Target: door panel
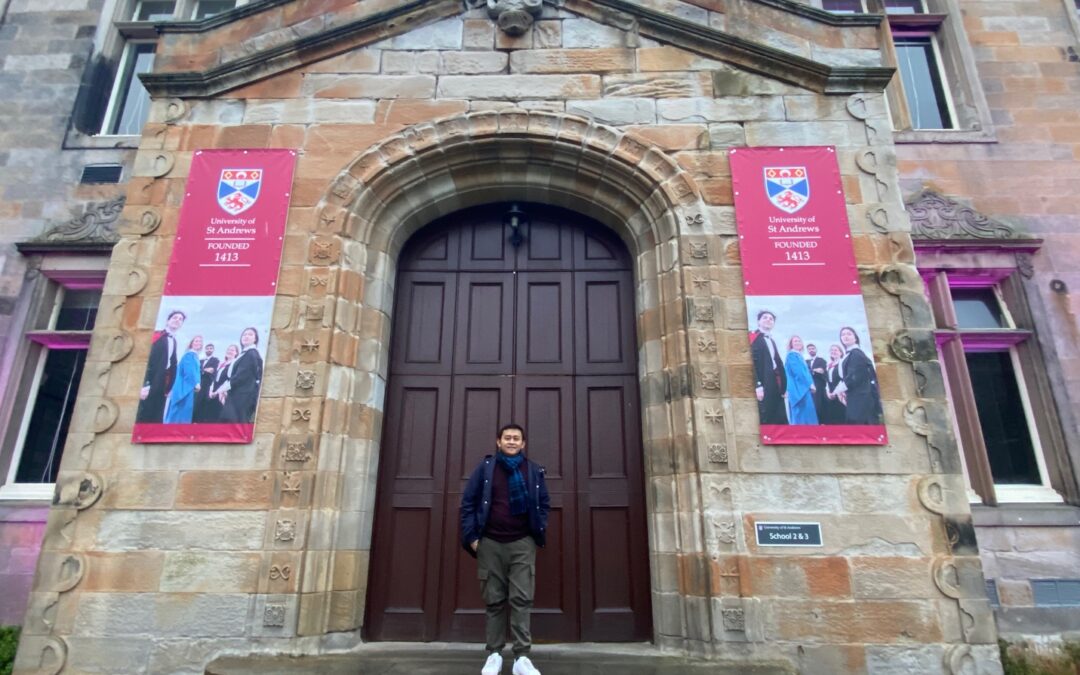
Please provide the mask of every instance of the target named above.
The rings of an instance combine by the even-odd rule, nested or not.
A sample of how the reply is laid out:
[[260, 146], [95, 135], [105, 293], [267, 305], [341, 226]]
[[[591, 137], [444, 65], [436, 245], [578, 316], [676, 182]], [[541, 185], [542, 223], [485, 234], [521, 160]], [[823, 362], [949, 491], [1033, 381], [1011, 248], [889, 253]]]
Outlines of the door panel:
[[515, 376], [513, 419], [525, 426], [528, 434], [526, 449], [529, 459], [545, 466], [545, 481], [551, 500], [546, 548], [537, 554], [533, 631], [535, 639], [549, 641], [578, 641], [578, 598], [576, 590], [576, 571], [577, 545], [575, 477], [574, 473], [575, 441], [573, 430], [574, 396], [572, 378], [553, 376]]
[[572, 273], [552, 273], [525, 272], [517, 274], [517, 324], [516, 331], [517, 347], [516, 374], [556, 374], [569, 375], [573, 373], [573, 333], [570, 327], [573, 320], [572, 299], [573, 288]]
[[578, 461], [579, 540], [590, 544], [580, 557], [582, 600], [582, 639], [600, 641], [627, 639], [648, 639], [649, 620], [641, 614], [649, 608], [646, 532], [641, 524], [645, 521], [638, 402], [636, 376], [579, 377], [576, 384], [578, 457], [587, 457], [588, 461]]
[[454, 372], [460, 374], [507, 374], [512, 373], [514, 277], [506, 274], [471, 273], [459, 275], [459, 308], [457, 318], [457, 333], [454, 350]]
[[[385, 487], [384, 498], [377, 503], [377, 520], [385, 525], [376, 530], [373, 545], [382, 554], [373, 561], [370, 584], [373, 606], [379, 608], [379, 617], [372, 617], [381, 640], [432, 640], [436, 634], [440, 559], [444, 547], [443, 520], [446, 503], [444, 499], [451, 381], [449, 376], [399, 376], [393, 380], [387, 394], [388, 416], [384, 434], [386, 446], [396, 450], [381, 463], [379, 482]], [[395, 533], [409, 533], [407, 537], [395, 536]]]
[[579, 375], [624, 374], [635, 372], [636, 357], [633, 332], [634, 327], [631, 280], [628, 272], [576, 272], [574, 297], [575, 319], [574, 329], [575, 341], [575, 373]]
[[450, 374], [452, 369], [453, 339], [453, 317], [456, 298], [456, 276], [443, 273], [417, 272], [406, 272], [399, 276], [398, 300], [393, 333], [398, 339], [391, 351], [392, 372], [403, 374], [422, 373], [436, 375]]
[[526, 426], [528, 460], [544, 465], [551, 502], [546, 548], [538, 552], [533, 623], [535, 641], [624, 641], [649, 639], [651, 620], [634, 326], [632, 265], [624, 247], [612, 233], [562, 210], [526, 204], [529, 218], [520, 247], [510, 246], [505, 204], [454, 214], [418, 233], [402, 252], [399, 272], [365, 631], [368, 639], [481, 641], [484, 633], [484, 615], [475, 560], [460, 547], [458, 522], [461, 495], [470, 472], [493, 447], [497, 428], [513, 420]]

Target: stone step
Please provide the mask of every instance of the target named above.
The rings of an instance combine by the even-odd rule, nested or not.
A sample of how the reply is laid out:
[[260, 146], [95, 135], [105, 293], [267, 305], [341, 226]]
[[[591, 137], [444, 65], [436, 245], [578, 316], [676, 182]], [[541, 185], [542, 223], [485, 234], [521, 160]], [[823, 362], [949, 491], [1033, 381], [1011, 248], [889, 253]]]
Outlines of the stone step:
[[[207, 667], [206, 675], [317, 675], [479, 675], [485, 656], [482, 646], [444, 643], [378, 643], [364, 645], [349, 653], [318, 656], [231, 656], [218, 658]], [[711, 675], [795, 675], [796, 671], [788, 662], [752, 663], [694, 659], [664, 653], [651, 645], [557, 644], [535, 646], [531, 658], [544, 675], [697, 675], [707, 673]], [[510, 675], [512, 663], [508, 649], [504, 656], [503, 675]]]

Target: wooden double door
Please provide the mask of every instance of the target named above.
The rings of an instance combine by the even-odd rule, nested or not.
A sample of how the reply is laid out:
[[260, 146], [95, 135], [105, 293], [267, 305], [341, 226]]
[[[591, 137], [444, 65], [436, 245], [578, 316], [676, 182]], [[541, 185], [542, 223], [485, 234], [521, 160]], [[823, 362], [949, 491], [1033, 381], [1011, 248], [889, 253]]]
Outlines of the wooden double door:
[[631, 264], [624, 245], [608, 231], [578, 215], [549, 207], [525, 205], [529, 223], [519, 228], [524, 240], [514, 247], [505, 203], [457, 213], [426, 228], [411, 240], [401, 255], [378, 487], [366, 628], [369, 640], [483, 641], [484, 614], [475, 561], [459, 546], [459, 504], [468, 476], [485, 455], [495, 452], [495, 432], [511, 420], [527, 427], [527, 458], [545, 466], [551, 501], [547, 547], [538, 552], [533, 632], [536, 641], [637, 641], [651, 638], [651, 615]]

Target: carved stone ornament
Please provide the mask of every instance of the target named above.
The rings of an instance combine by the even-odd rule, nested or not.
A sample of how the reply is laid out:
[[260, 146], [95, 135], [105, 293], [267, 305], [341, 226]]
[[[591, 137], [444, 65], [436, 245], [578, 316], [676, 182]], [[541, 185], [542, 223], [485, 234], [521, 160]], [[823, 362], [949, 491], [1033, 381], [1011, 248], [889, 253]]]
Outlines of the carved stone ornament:
[[905, 264], [891, 264], [878, 268], [877, 279], [880, 286], [892, 295], [900, 295], [904, 293], [916, 293], [923, 294], [922, 281], [914, 266]]
[[93, 473], [86, 473], [75, 479], [58, 482], [54, 493], [53, 504], [57, 506], [66, 506], [73, 507], [78, 510], [83, 510], [93, 505], [101, 496], [105, 489], [105, 484], [101, 477]]
[[303, 390], [309, 390], [314, 388], [316, 380], [316, 372], [312, 370], [301, 370], [297, 372], [296, 383], [296, 387]]
[[714, 311], [713, 306], [711, 304], [694, 304], [694, 319], [701, 322], [712, 323], [714, 320]]
[[715, 530], [718, 541], [727, 544], [734, 544], [736, 539], [736, 524], [731, 521], [713, 521], [713, 526]]
[[31, 671], [37, 675], [55, 675], [64, 669], [68, 655], [68, 644], [60, 637], [48, 637], [41, 646], [37, 658], [37, 667]]
[[34, 241], [40, 242], [89, 243], [116, 243], [119, 239], [116, 226], [125, 203], [125, 196], [120, 196], [108, 201], [88, 203], [82, 213], [63, 223], [49, 228]]
[[274, 540], [284, 542], [291, 542], [295, 540], [297, 531], [297, 526], [296, 521], [289, 519], [277, 520], [275, 527], [275, 533]]
[[724, 608], [722, 611], [722, 616], [724, 629], [730, 631], [745, 631], [745, 613], [743, 609], [739, 608]]
[[701, 242], [689, 242], [689, 250], [691, 258], [700, 259], [708, 259], [708, 250], [707, 243]]
[[269, 579], [273, 581], [284, 580], [289, 580], [291, 576], [291, 567], [288, 565], [274, 565], [270, 568], [269, 575]]
[[905, 205], [911, 220], [913, 238], [918, 239], [1015, 239], [1019, 236], [1013, 227], [991, 219], [969, 207], [942, 196], [930, 190], [924, 190]]
[[729, 460], [728, 452], [726, 444], [722, 443], [712, 443], [708, 445], [708, 458], [711, 463], [727, 463]]
[[908, 363], [923, 362], [937, 360], [937, 348], [933, 333], [929, 330], [912, 329], [898, 331], [893, 337], [890, 343], [890, 349], [897, 358]]
[[267, 604], [264, 609], [263, 622], [263, 627], [283, 627], [285, 624], [286, 606], [279, 604]]
[[720, 390], [722, 385], [721, 374], [718, 372], [705, 371], [707, 372], [702, 372], [702, 387], [706, 390]]
[[287, 442], [284, 458], [285, 462], [306, 462], [311, 459], [312, 454], [306, 442]]
[[511, 36], [520, 36], [530, 29], [535, 19], [540, 16], [542, 9], [542, 0], [468, 0], [468, 4], [473, 7], [486, 6], [490, 17], [495, 20], [501, 30]]
[[977, 665], [970, 646], [966, 644], [955, 644], [949, 646], [946, 650], [943, 659], [948, 675], [965, 675], [971, 673], [977, 672]]
[[285, 472], [283, 482], [281, 488], [281, 493], [284, 495], [288, 494], [293, 495], [297, 495], [301, 492], [302, 477], [291, 472]]
[[707, 408], [706, 411], [705, 416], [708, 421], [715, 424], [723, 424], [723, 412], [719, 409]]
[[716, 352], [717, 350], [716, 340], [710, 337], [702, 336], [697, 339], [698, 350], [701, 352]]

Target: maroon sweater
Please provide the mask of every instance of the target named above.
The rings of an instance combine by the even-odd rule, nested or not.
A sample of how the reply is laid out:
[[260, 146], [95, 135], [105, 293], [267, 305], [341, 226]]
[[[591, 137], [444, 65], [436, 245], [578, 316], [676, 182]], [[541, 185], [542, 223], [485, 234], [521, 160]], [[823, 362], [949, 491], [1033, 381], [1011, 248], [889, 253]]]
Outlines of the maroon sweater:
[[[509, 500], [509, 472], [501, 465], [496, 462], [492, 480], [492, 500], [490, 512], [484, 533], [484, 537], [498, 542], [505, 543], [516, 541], [530, 535], [528, 512], [518, 515], [511, 514]], [[525, 459], [518, 468], [527, 484], [528, 477], [527, 468]]]

